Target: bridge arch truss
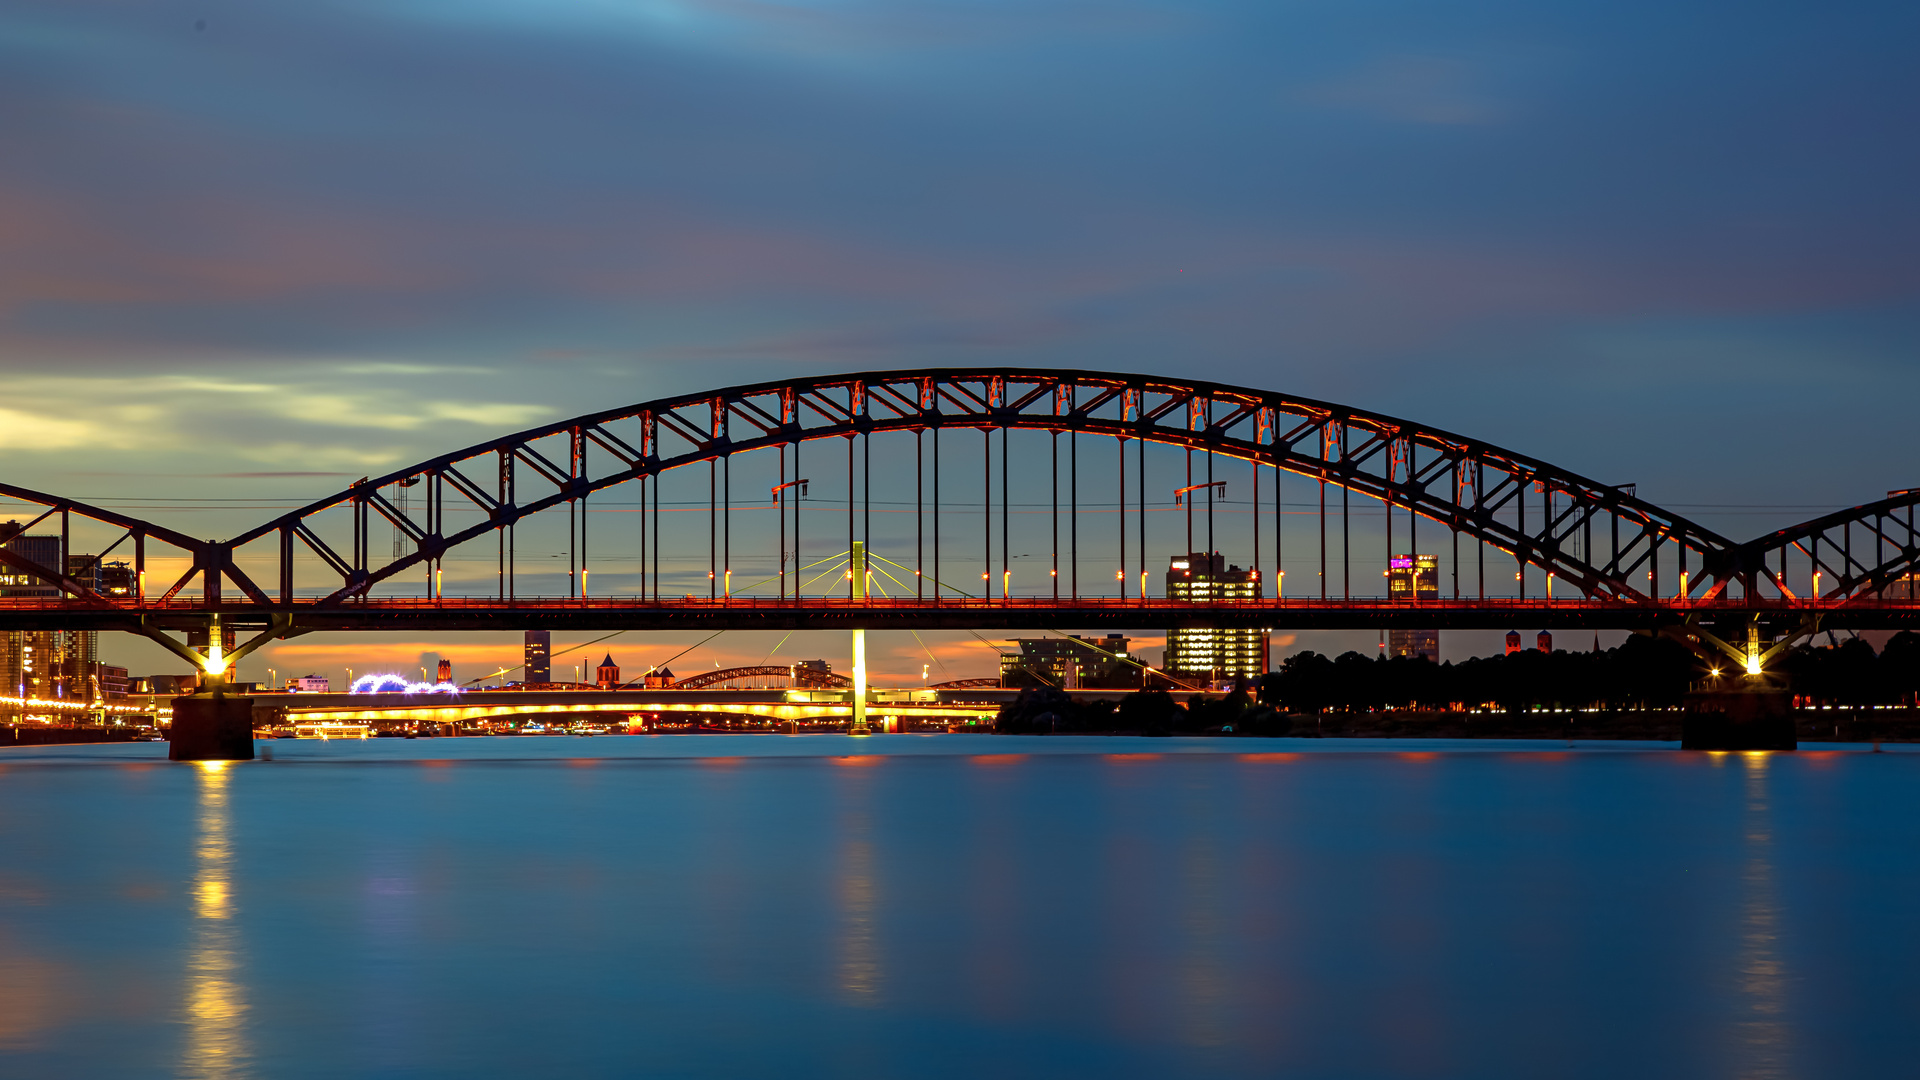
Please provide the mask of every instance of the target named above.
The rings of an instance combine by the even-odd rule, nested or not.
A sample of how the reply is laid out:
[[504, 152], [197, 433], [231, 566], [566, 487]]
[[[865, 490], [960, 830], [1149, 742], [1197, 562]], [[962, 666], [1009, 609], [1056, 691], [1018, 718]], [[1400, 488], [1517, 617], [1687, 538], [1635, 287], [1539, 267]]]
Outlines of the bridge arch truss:
[[[241, 589], [251, 603], [277, 607], [346, 605], [376, 594], [382, 583], [422, 580], [427, 600], [445, 596], [442, 561], [457, 548], [494, 538], [498, 601], [520, 596], [516, 531], [547, 511], [567, 514], [567, 596], [583, 596], [590, 571], [586, 508], [610, 489], [632, 484], [638, 529], [619, 539], [629, 565], [637, 555], [639, 598], [743, 596], [731, 576], [734, 514], [747, 506], [733, 477], [735, 463], [759, 450], [778, 454], [777, 481], [750, 502], [780, 514], [778, 595], [797, 595], [805, 562], [791, 548], [800, 531], [872, 541], [872, 446], [891, 432], [914, 437], [916, 560], [894, 562], [924, 601], [1010, 595], [1009, 524], [1032, 511], [1008, 498], [1048, 463], [1009, 446], [1009, 432], [1043, 432], [1052, 446], [1053, 542], [1048, 548], [1050, 588], [1067, 596], [1139, 596], [1153, 572], [1147, 548], [1171, 545], [1148, 521], [1165, 510], [1173, 487], [1149, 446], [1185, 452], [1188, 481], [1197, 455], [1205, 462], [1185, 508], [1190, 521], [1202, 502], [1211, 534], [1218, 483], [1231, 481], [1254, 516], [1239, 544], [1255, 570], [1284, 585], [1289, 498], [1311, 495], [1315, 585], [1289, 594], [1330, 599], [1377, 592], [1353, 580], [1353, 567], [1385, 564], [1353, 551], [1355, 497], [1373, 517], [1384, 513], [1386, 551], [1418, 544], [1421, 523], [1480, 546], [1472, 576], [1457, 553], [1451, 565], [1455, 597], [1513, 593], [1486, 578], [1486, 556], [1505, 557], [1523, 592], [1528, 586], [1620, 603], [1651, 603], [1685, 593], [1752, 587], [1723, 556], [1732, 542], [1616, 487], [1482, 441], [1331, 403], [1217, 384], [1140, 376], [1010, 369], [939, 369], [768, 383], [663, 399], [532, 429], [365, 480], [215, 547], [206, 564], [267, 566]], [[687, 573], [661, 570], [662, 522], [661, 488], [676, 473], [703, 472], [709, 496], [707, 589], [687, 590]], [[980, 577], [948, 571], [956, 536], [939, 487], [962, 453], [979, 455], [966, 510], [981, 526], [968, 553], [981, 561]], [[1102, 492], [1101, 569], [1082, 589], [1079, 530], [1082, 486]], [[844, 479], [838, 523], [804, 507], [797, 489]], [[1096, 484], [1085, 475], [1101, 441], [1111, 463]], [[334, 585], [315, 591], [301, 561], [314, 562]], [[1061, 473], [1060, 436], [1070, 438], [1071, 480]], [[397, 536], [394, 554], [381, 551], [386, 527]], [[1218, 481], [1237, 462], [1254, 470]], [[1338, 514], [1339, 552], [1328, 530]], [[413, 512], [395, 496], [415, 492]]]

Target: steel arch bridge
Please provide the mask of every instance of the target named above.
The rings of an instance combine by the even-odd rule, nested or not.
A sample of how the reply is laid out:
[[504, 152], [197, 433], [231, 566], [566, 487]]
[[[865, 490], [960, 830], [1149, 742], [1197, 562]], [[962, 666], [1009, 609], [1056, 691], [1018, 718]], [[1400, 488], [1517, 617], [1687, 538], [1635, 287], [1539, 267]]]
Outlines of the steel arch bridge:
[[845, 688], [853, 686], [853, 680], [847, 676], [830, 672], [820, 672], [798, 666], [754, 665], [711, 670], [679, 679], [671, 684], [673, 689], [686, 690], [721, 688], [735, 689], [776, 687]]
[[[1153, 376], [1005, 368], [941, 368], [770, 382], [661, 399], [532, 428], [369, 479], [225, 540], [206, 540], [60, 496], [0, 484], [0, 495], [40, 511], [19, 533], [59, 521], [59, 564], [36, 562], [18, 545], [0, 546], [0, 566], [50, 595], [0, 597], [0, 629], [121, 629], [148, 635], [198, 663], [200, 655], [170, 635], [224, 627], [250, 635], [229, 660], [273, 639], [317, 630], [586, 628], [1152, 628], [1199, 625], [1301, 628], [1558, 626], [1680, 631], [1741, 656], [1724, 638], [1782, 635], [1779, 646], [1816, 628], [1920, 625], [1913, 580], [1920, 551], [1912, 491], [1740, 543], [1611, 485], [1477, 439], [1342, 405], [1242, 387]], [[1222, 538], [1260, 584], [1259, 598], [1201, 605], [1154, 595], [1151, 553], [1220, 551]], [[1447, 582], [1432, 599], [1393, 600], [1371, 584], [1390, 556], [1438, 541]], [[853, 590], [843, 574], [856, 542], [873, 554], [873, 590]], [[102, 585], [101, 563], [117, 555], [131, 567], [117, 590]], [[98, 554], [74, 556], [76, 524]], [[595, 566], [614, 587], [589, 591]]]

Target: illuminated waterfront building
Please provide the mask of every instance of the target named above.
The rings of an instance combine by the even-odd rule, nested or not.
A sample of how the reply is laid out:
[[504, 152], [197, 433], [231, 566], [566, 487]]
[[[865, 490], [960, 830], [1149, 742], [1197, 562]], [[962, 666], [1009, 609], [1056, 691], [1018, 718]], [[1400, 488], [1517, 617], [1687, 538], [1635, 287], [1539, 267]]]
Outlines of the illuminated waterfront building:
[[[1264, 676], [1268, 668], [1268, 631], [1260, 629], [1229, 629], [1200, 627], [1169, 629], [1163, 666], [1170, 675], [1216, 681]], [[1258, 571], [1227, 564], [1222, 554], [1197, 552], [1171, 558], [1166, 580], [1167, 599], [1201, 604], [1258, 600], [1263, 596]]]
[[[95, 701], [104, 698], [108, 692], [100, 683], [101, 672], [97, 660], [97, 631], [9, 631], [0, 638], [0, 684], [6, 696], [37, 700]], [[125, 686], [124, 669], [114, 669], [120, 673], [119, 679], [123, 694]]]
[[[1391, 556], [1388, 574], [1389, 598], [1396, 602], [1409, 603], [1439, 599], [1437, 556], [1422, 554], [1403, 554]], [[1398, 657], [1422, 657], [1436, 664], [1440, 661], [1439, 634], [1438, 629], [1393, 629], [1388, 632], [1388, 655]]]
[[609, 690], [617, 688], [620, 684], [620, 668], [614, 663], [609, 652], [596, 670], [596, 683], [600, 688]]
[[1060, 688], [1128, 688], [1141, 686], [1141, 666], [1129, 662], [1130, 639], [1120, 634], [1110, 634], [1104, 638], [1066, 637], [1016, 640], [1020, 654], [1003, 654], [1000, 661], [1002, 686], [1011, 688], [1047, 685]]

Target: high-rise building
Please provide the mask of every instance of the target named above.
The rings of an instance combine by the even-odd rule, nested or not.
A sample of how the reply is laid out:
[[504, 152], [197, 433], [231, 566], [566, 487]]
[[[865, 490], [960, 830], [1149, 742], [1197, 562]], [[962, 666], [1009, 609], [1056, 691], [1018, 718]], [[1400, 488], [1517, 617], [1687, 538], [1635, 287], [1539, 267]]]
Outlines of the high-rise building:
[[529, 630], [525, 632], [523, 681], [529, 683], [545, 683], [551, 681], [550, 649], [551, 643], [550, 630]]
[[97, 631], [12, 631], [0, 636], [0, 688], [4, 688], [4, 695], [32, 700], [65, 700], [94, 701], [106, 696], [107, 689], [98, 685]]
[[452, 676], [451, 662], [443, 658], [438, 660], [436, 674], [436, 681], [443, 684], [451, 682]]
[[131, 565], [124, 561], [102, 561], [99, 556], [90, 554], [68, 554], [66, 572], [69, 577], [97, 593], [107, 596], [124, 597], [133, 595], [135, 591], [135, 576]]
[[[1260, 629], [1181, 628], [1168, 630], [1164, 667], [1169, 674], [1217, 681], [1263, 676], [1268, 668], [1268, 632]], [[1258, 571], [1227, 564], [1220, 553], [1195, 552], [1171, 558], [1166, 580], [1167, 599], [1202, 604], [1259, 600], [1263, 593]]]
[[[1391, 556], [1388, 574], [1389, 596], [1392, 601], [1408, 603], [1439, 599], [1437, 556], [1422, 554], [1405, 554]], [[1422, 657], [1437, 664], [1440, 658], [1438, 629], [1391, 629], [1388, 635], [1388, 654], [1397, 657]]]
[[[10, 521], [0, 526], [0, 537], [5, 537], [4, 547], [10, 553], [56, 573], [61, 565], [61, 538], [58, 534], [42, 535], [24, 535], [18, 522]], [[45, 577], [28, 573], [8, 565], [0, 564], [0, 597], [59, 597], [59, 586]]]
[[1054, 686], [1060, 688], [1124, 688], [1141, 686], [1141, 666], [1129, 662], [1130, 639], [1120, 634], [1109, 634], [1105, 638], [1065, 637], [1015, 640], [1022, 651], [1018, 654], [1003, 654], [1001, 658], [1001, 680], [1004, 687]]

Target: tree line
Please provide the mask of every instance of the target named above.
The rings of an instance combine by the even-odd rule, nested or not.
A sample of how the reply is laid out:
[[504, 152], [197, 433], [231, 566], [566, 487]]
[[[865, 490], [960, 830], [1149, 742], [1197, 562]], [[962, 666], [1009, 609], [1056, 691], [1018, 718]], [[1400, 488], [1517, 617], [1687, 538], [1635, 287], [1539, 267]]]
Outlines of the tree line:
[[[1351, 651], [1332, 658], [1307, 650], [1286, 658], [1277, 669], [1230, 694], [1192, 699], [1184, 707], [1163, 690], [1149, 689], [1127, 695], [1117, 703], [1077, 699], [1053, 687], [1027, 690], [1002, 710], [997, 729], [1009, 733], [1052, 733], [1101, 731], [1198, 732], [1230, 725], [1259, 731], [1292, 714], [1489, 709], [1518, 714], [1536, 709], [1663, 709], [1681, 705], [1685, 694], [1712, 674], [1709, 663], [1669, 638], [1634, 635], [1616, 648], [1595, 652], [1530, 651], [1438, 664], [1412, 657], [1374, 657]], [[1920, 688], [1920, 633], [1898, 633], [1880, 653], [1858, 638], [1824, 646], [1798, 645], [1770, 667], [1770, 680], [1792, 693], [1800, 704], [1848, 707], [1915, 704]], [[1740, 674], [1729, 658], [1723, 669], [1730, 678]]]
[[[1617, 648], [1591, 652], [1529, 650], [1438, 665], [1419, 657], [1374, 658], [1352, 651], [1331, 660], [1311, 651], [1298, 652], [1260, 680], [1259, 699], [1289, 712], [1485, 708], [1516, 712], [1535, 708], [1608, 709], [1666, 708], [1679, 705], [1687, 691], [1711, 676], [1710, 664], [1671, 638], [1633, 635]], [[1912, 703], [1920, 682], [1920, 634], [1903, 630], [1878, 655], [1866, 641], [1856, 638], [1826, 646], [1798, 645], [1769, 667], [1774, 680], [1806, 704], [1855, 706]], [[1740, 674], [1730, 658], [1721, 669], [1728, 677]]]

